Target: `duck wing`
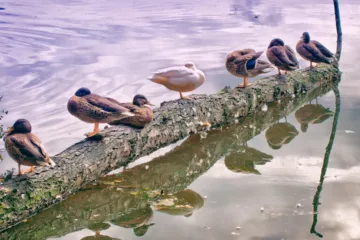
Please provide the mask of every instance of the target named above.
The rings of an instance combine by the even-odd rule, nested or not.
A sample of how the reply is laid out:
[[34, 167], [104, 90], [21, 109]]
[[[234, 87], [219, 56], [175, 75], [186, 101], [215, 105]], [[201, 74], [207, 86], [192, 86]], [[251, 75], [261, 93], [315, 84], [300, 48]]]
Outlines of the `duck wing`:
[[319, 61], [327, 63], [331, 63], [330, 62], [326, 56], [324, 56], [317, 46], [313, 41], [311, 41], [308, 43], [303, 45], [303, 46], [313, 57]]
[[248, 74], [247, 70], [250, 70], [255, 68], [256, 66], [258, 56], [259, 57], [257, 53], [253, 50], [253, 52], [251, 52], [245, 55], [240, 55], [233, 61], [235, 65], [236, 63], [237, 69], [237, 73], [242, 74]]
[[121, 103], [121, 107], [122, 106], [126, 108], [131, 112], [135, 113], [139, 108], [139, 107], [131, 103]]
[[159, 70], [153, 73], [153, 76], [149, 78], [151, 78], [155, 76], [167, 78], [182, 78], [193, 75], [194, 73], [194, 71], [184, 66], [179, 66], [181, 67], [171, 67]]
[[129, 110], [119, 104], [119, 102], [114, 99], [106, 98], [95, 94], [92, 94], [85, 96], [86, 101], [93, 106], [104, 112], [111, 113], [117, 113], [128, 112]]
[[289, 58], [287, 51], [285, 47], [273, 47], [269, 49], [278, 60], [279, 61], [284, 65], [297, 66], [297, 63], [292, 61]]
[[45, 162], [47, 158], [47, 154], [43, 146], [38, 138], [33, 134], [28, 134], [24, 137], [19, 138], [17, 137], [10, 137], [10, 140], [14, 145], [27, 161], [30, 161], [35, 163], [40, 161], [41, 162]]
[[291, 61], [297, 65], [299, 64], [299, 62], [296, 56], [296, 55], [295, 51], [290, 47], [291, 46], [285, 45], [285, 47], [287, 55]]
[[333, 56], [335, 55], [322, 44], [319, 42], [315, 40], [312, 41], [319, 51], [325, 56], [329, 58], [335, 57]]

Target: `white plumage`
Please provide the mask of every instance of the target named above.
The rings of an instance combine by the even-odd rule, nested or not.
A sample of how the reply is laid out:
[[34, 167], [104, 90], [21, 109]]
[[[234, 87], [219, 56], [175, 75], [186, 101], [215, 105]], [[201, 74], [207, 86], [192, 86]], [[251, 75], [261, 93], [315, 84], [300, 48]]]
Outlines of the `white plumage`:
[[152, 76], [148, 77], [148, 79], [156, 83], [163, 85], [169, 89], [175, 91], [179, 91], [181, 98], [186, 98], [182, 96], [182, 92], [189, 92], [194, 90], [203, 84], [205, 80], [205, 74], [201, 70], [197, 69], [193, 63], [189, 62], [183, 66], [175, 67], [171, 67], [159, 70], [154, 72]]

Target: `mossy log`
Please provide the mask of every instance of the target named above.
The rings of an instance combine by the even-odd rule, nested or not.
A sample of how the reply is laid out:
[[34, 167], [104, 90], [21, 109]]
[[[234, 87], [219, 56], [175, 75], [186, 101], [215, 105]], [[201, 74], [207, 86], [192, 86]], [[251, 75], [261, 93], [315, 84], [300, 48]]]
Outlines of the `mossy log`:
[[[310, 90], [319, 89], [320, 85], [326, 89], [340, 78], [340, 72], [336, 67], [321, 65], [317, 69], [292, 72], [283, 77], [273, 76], [257, 80], [253, 85], [245, 89], [234, 89], [226, 88], [217, 94], [207, 95], [192, 95], [193, 100], [178, 100], [163, 103], [160, 108], [156, 109], [154, 121], [142, 130], [138, 130], [122, 126], [113, 126], [101, 132], [103, 139], [99, 141], [82, 141], [68, 148], [53, 158], [57, 165], [54, 169], [42, 168], [36, 168], [35, 172], [22, 176], [13, 178], [3, 183], [0, 187], [0, 231], [5, 229], [17, 223], [66, 198], [94, 180], [110, 171], [151, 153], [160, 148], [175, 142], [199, 131], [199, 122], [209, 121], [213, 128], [241, 121], [243, 117], [254, 113], [266, 103], [273, 102], [281, 99], [304, 98]], [[216, 141], [225, 141], [218, 137]]]

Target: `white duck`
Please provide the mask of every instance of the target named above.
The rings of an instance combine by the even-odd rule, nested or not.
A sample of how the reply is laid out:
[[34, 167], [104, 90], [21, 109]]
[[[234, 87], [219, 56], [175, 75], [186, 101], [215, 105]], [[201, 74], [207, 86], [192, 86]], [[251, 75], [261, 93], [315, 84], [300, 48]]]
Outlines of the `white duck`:
[[164, 85], [167, 88], [171, 90], [176, 91], [180, 93], [180, 98], [183, 99], [190, 99], [190, 98], [182, 95], [183, 92], [189, 92], [194, 90], [203, 84], [205, 80], [205, 74], [201, 70], [197, 69], [195, 65], [191, 62], [187, 62], [184, 66], [175, 67], [171, 67], [159, 70], [153, 73], [153, 75], [147, 78], [153, 82]]

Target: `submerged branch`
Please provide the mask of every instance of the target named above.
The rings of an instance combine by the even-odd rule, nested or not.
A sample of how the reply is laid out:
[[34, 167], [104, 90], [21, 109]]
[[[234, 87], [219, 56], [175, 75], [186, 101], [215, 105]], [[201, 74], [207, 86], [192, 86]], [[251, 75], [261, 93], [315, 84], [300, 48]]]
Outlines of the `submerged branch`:
[[312, 224], [310, 232], [321, 238], [323, 237], [323, 235], [316, 231], [316, 227], [318, 219], [318, 206], [320, 202], [320, 196], [322, 189], [330, 157], [331, 152], [333, 145], [337, 129], [337, 126], [340, 113], [340, 108], [341, 102], [340, 93], [337, 86], [336, 86], [333, 91], [335, 95], [335, 112], [333, 120], [332, 128], [331, 133], [324, 157], [323, 164], [321, 171], [320, 179], [318, 187], [313, 200], [313, 224]]

